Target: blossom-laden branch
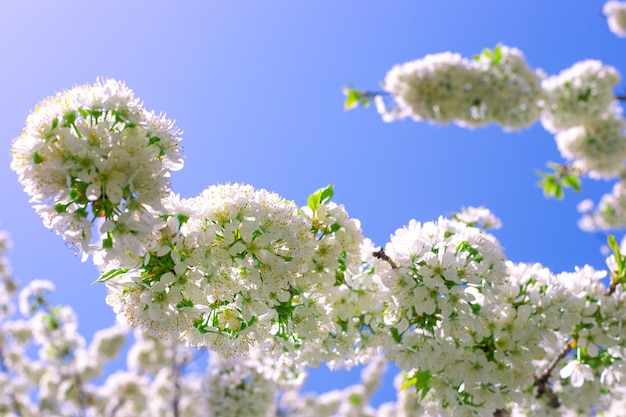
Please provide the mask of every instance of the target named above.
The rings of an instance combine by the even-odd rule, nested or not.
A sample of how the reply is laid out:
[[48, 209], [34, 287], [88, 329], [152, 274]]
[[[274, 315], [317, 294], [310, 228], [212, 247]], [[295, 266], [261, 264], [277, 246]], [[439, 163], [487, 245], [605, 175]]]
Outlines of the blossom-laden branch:
[[[546, 356], [552, 340], [574, 339], [580, 356], [561, 370], [562, 387], [552, 388], [555, 396], [569, 395], [569, 389], [601, 389], [589, 383], [603, 373], [621, 377], [620, 361], [626, 357], [626, 341], [617, 329], [624, 319], [617, 290], [608, 293], [600, 281], [605, 272], [586, 267], [557, 275], [540, 266], [507, 262], [500, 244], [486, 229], [499, 224], [486, 209], [467, 209], [459, 215], [423, 223], [413, 220], [395, 232], [384, 249], [375, 250], [373, 244], [362, 236], [359, 220], [350, 218], [344, 207], [333, 202], [332, 185], [314, 192], [301, 209], [274, 193], [241, 184], [212, 185], [194, 198], [180, 198], [158, 181], [179, 165], [178, 140], [168, 120], [151, 117], [123, 84], [110, 80], [70, 91], [45, 102], [29, 117], [24, 135], [14, 142], [14, 167], [48, 225], [96, 262], [109, 291], [107, 301], [120, 318], [164, 341], [211, 349], [225, 357], [216, 363], [215, 398], [239, 398], [243, 405], [249, 386], [223, 388], [219, 378], [240, 366], [229, 357], [248, 354], [258, 348], [273, 362], [299, 368], [326, 362], [338, 367], [364, 363], [381, 350], [409, 376], [403, 385], [414, 390], [425, 413], [492, 413], [526, 405], [510, 403], [510, 392], [524, 392], [535, 384], [533, 361]], [[513, 89], [502, 96], [526, 109], [523, 113], [507, 112], [505, 125], [512, 129], [532, 119], [537, 75], [528, 69], [519, 50], [502, 47], [483, 52], [472, 64], [452, 57], [453, 64], [502, 81]], [[148, 407], [142, 390], [153, 383], [169, 392], [168, 402], [157, 404], [183, 416], [189, 390], [179, 370], [163, 369], [144, 363], [132, 372], [110, 380], [109, 392], [134, 392], [132, 400], [101, 405], [105, 413], [132, 414]], [[44, 328], [53, 361], [74, 361], [84, 344], [64, 333], [75, 321], [69, 310], [50, 309], [42, 294], [47, 287], [39, 282], [26, 291], [24, 315], [46, 309]], [[556, 97], [574, 94], [584, 102], [591, 94], [565, 83], [581, 72], [592, 78], [603, 74], [610, 85], [613, 71], [590, 61], [558, 77], [560, 81], [546, 87]], [[80, 160], [97, 145], [97, 172], [90, 172]], [[260, 383], [267, 398], [273, 397], [277, 388], [255, 373], [245, 377]], [[472, 104], [485, 113], [478, 124], [490, 121], [498, 102]], [[565, 111], [548, 120], [552, 127], [564, 128], [571, 115]], [[98, 232], [103, 238], [94, 242], [88, 235], [98, 215], [105, 219]], [[424, 63], [397, 70], [398, 78], [406, 70], [424, 69]], [[539, 380], [538, 388], [548, 397], [547, 381]], [[449, 56], [430, 59], [445, 66]], [[127, 158], [142, 160], [142, 164], [120, 163]], [[138, 342], [140, 351], [157, 342]], [[600, 161], [588, 159], [587, 163], [600, 170]], [[576, 405], [594, 396], [580, 396]], [[86, 372], [76, 363], [82, 379]], [[392, 268], [377, 268], [382, 261]]]

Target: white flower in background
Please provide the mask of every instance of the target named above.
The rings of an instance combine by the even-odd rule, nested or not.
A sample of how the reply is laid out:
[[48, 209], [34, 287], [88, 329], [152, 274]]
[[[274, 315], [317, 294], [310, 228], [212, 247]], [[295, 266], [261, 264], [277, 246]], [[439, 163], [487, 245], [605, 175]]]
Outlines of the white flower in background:
[[[577, 126], [585, 126], [590, 122], [603, 118], [605, 113], [609, 112], [615, 101], [612, 89], [620, 81], [620, 74], [614, 67], [602, 64], [602, 62], [595, 60], [586, 60], [577, 63], [557, 75], [546, 78], [541, 84], [546, 96], [546, 104], [541, 119], [542, 124], [546, 130], [553, 133]], [[617, 112], [621, 115], [621, 109]]]
[[216, 355], [212, 355], [208, 374], [207, 395], [210, 415], [217, 417], [229, 417], [233, 416], [250, 417], [269, 417], [277, 415], [276, 404], [277, 386], [265, 377], [259, 370], [259, 365], [253, 361], [242, 358], [223, 359]]
[[376, 103], [378, 110], [386, 121], [410, 117], [417, 121], [422, 120], [445, 124], [452, 122], [462, 126], [477, 127], [497, 123], [507, 130], [517, 130], [530, 125], [539, 118], [543, 96], [540, 86], [541, 75], [528, 67], [521, 52], [517, 49], [498, 45], [493, 51], [485, 51], [474, 60], [470, 60], [449, 52], [425, 56], [421, 59], [395, 66], [386, 74], [384, 88], [393, 98], [395, 107], [388, 109], [378, 98]]
[[620, 1], [611, 0], [606, 2], [603, 9], [603, 13], [606, 17], [610, 30], [617, 36], [622, 37], [626, 37], [626, 2]]
[[46, 294], [55, 290], [55, 286], [51, 281], [45, 280], [33, 280], [24, 288], [20, 291], [19, 298], [19, 309], [21, 314], [26, 316], [38, 309], [45, 301]]
[[497, 217], [488, 209], [484, 207], [476, 207], [470, 206], [466, 208], [464, 206], [460, 213], [453, 214], [453, 218], [470, 226], [485, 230], [494, 229], [500, 229], [502, 226], [501, 220]]
[[618, 175], [623, 168], [626, 157], [626, 123], [621, 113], [621, 108], [614, 106], [611, 110], [583, 125], [572, 127], [557, 133], [555, 137], [559, 151], [564, 158], [573, 162], [573, 167], [583, 172], [588, 172], [595, 177], [612, 177]]

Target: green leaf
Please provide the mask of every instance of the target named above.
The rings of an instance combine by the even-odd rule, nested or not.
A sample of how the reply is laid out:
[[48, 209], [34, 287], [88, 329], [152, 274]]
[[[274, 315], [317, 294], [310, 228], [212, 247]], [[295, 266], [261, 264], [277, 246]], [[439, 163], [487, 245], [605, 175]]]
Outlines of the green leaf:
[[343, 93], [347, 96], [344, 103], [344, 109], [349, 110], [358, 107], [359, 103], [361, 103], [362, 99], [362, 94], [358, 90], [347, 87], [343, 89]]
[[65, 115], [64, 115], [63, 119], [65, 123], [64, 124], [66, 127], [70, 125], [74, 124], [74, 123], [76, 119], [76, 115], [73, 111], [69, 113], [68, 113]]
[[321, 190], [319, 190], [309, 196], [307, 202], [308, 207], [314, 212], [319, 207], [321, 198]]
[[177, 216], [179, 223], [181, 226], [186, 223], [189, 219], [189, 216], [179, 213]]
[[409, 378], [400, 386], [400, 390], [404, 390], [410, 387], [415, 385], [417, 382], [417, 378], [418, 377], [414, 376], [410, 378]]
[[407, 381], [402, 384], [400, 388], [401, 390], [405, 389], [414, 385], [417, 393], [421, 393], [421, 399], [423, 399], [431, 388], [429, 384], [432, 379], [432, 376], [429, 370], [423, 371], [417, 371], [413, 372], [411, 376]]
[[622, 273], [624, 266], [624, 259], [622, 255], [621, 255], [619, 243], [617, 241], [614, 235], [609, 235], [607, 239], [608, 240], [608, 244], [610, 248], [613, 252], [615, 256], [614, 255], [618, 268], [618, 273]]
[[320, 204], [327, 204], [332, 198], [334, 194], [333, 188], [332, 184], [329, 184], [326, 188], [322, 189], [321, 198], [320, 202], [322, 203]]
[[98, 279], [91, 283], [94, 284], [100, 282], [105, 282], [115, 277], [124, 273], [128, 272], [128, 269], [121, 268], [119, 269], [113, 269], [100, 276]]
[[309, 196], [307, 202], [308, 207], [313, 211], [314, 211], [318, 208], [320, 204], [327, 204], [331, 199], [333, 195], [333, 189], [332, 185], [329, 185], [325, 188], [319, 189]]
[[563, 185], [569, 187], [578, 192], [582, 191], [581, 190], [580, 179], [576, 176], [572, 174], [563, 177], [562, 181]]
[[39, 164], [43, 162], [44, 162], [44, 160], [36, 150], [33, 154], [33, 161], [35, 164]]
[[502, 56], [502, 50], [501, 45], [498, 44], [494, 49], [493, 53], [493, 57], [492, 61], [494, 64], [498, 64], [501, 62]]
[[103, 249], [111, 249], [113, 246], [112, 236], [110, 235], [106, 237], [108, 238], [103, 239], [102, 245]]
[[557, 182], [555, 186], [554, 192], [554, 196], [558, 199], [560, 200], [563, 199], [564, 195], [563, 187]]
[[59, 203], [54, 206], [55, 212], [59, 214], [65, 213], [67, 209], [68, 205], [62, 204]]

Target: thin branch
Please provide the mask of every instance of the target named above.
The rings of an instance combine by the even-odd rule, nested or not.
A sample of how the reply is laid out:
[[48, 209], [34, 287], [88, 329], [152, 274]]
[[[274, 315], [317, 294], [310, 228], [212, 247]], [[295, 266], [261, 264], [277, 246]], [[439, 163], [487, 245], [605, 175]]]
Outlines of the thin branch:
[[616, 100], [621, 101], [626, 101], [626, 94], [622, 94], [624, 95], [616, 95], [615, 98]]
[[536, 398], [546, 397], [548, 401], [548, 405], [553, 408], [559, 408], [561, 404], [559, 398], [548, 384], [551, 374], [559, 362], [568, 355], [573, 348], [571, 342], [568, 343], [550, 363], [546, 369], [539, 375], [535, 377], [535, 384], [537, 387], [537, 391]]
[[178, 363], [178, 358], [176, 346], [173, 346], [173, 350], [172, 348], [174, 359], [173, 357], [174, 389], [174, 393], [172, 401], [173, 415], [175, 417], [180, 417], [180, 398], [181, 394], [180, 383], [180, 377], [182, 365]]
[[378, 249], [380, 250], [374, 252], [373, 255], [375, 258], [380, 259], [387, 262], [392, 268], [393, 269], [398, 269], [398, 267], [396, 263], [386, 254], [382, 248]]
[[494, 412], [493, 416], [496, 417], [510, 417], [510, 415], [506, 410], [502, 409], [498, 409]]
[[76, 399], [78, 407], [78, 413], [79, 417], [85, 417], [85, 406], [86, 408], [85, 394], [83, 388], [82, 380], [77, 372], [72, 375], [74, 380], [76, 391]]

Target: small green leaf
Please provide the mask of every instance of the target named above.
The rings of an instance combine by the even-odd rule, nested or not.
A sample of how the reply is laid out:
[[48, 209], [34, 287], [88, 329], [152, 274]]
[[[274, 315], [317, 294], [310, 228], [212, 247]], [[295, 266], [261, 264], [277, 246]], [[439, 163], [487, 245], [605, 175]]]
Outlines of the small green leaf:
[[540, 174], [542, 175], [544, 179], [540, 182], [540, 186], [543, 188], [544, 194], [547, 197], [553, 196], [555, 192], [555, 188], [557, 185], [555, 176], [545, 173]]
[[347, 87], [343, 89], [343, 92], [346, 97], [344, 104], [344, 109], [349, 110], [358, 107], [359, 103], [361, 103], [362, 99], [362, 94], [358, 90]]
[[181, 300], [176, 306], [177, 309], [180, 309], [186, 307], [192, 307], [194, 306], [194, 302], [190, 300], [186, 299]]
[[103, 239], [102, 245], [103, 249], [111, 249], [113, 246], [112, 236], [110, 234], [107, 238]]
[[100, 276], [99, 278], [92, 283], [93, 284], [100, 282], [105, 282], [115, 277], [124, 273], [128, 272], [128, 269], [120, 268], [122, 269], [113, 269]]
[[326, 188], [322, 189], [321, 197], [320, 200], [321, 204], [327, 204], [332, 198], [334, 194], [334, 192], [332, 184], [329, 184]]
[[564, 195], [563, 187], [558, 183], [556, 183], [554, 191], [554, 196], [558, 199], [560, 200], [563, 199]]
[[325, 188], [319, 189], [309, 196], [307, 202], [308, 207], [313, 211], [314, 211], [318, 208], [320, 204], [327, 204], [331, 199], [333, 195], [333, 189], [332, 185], [329, 185]]
[[177, 213], [178, 222], [179, 220], [179, 225], [183, 225], [184, 224], [189, 220], [189, 216], [179, 213], [178, 215]]
[[501, 62], [502, 56], [502, 50], [501, 45], [498, 44], [494, 49], [492, 62], [495, 64], [499, 64]]
[[309, 196], [307, 202], [308, 207], [314, 212], [319, 207], [321, 198], [321, 190], [319, 190]]
[[44, 162], [44, 160], [39, 153], [35, 151], [33, 154], [33, 161], [35, 164], [39, 164], [43, 162]]
[[423, 399], [431, 388], [429, 384], [432, 379], [432, 376], [429, 370], [423, 371], [414, 371], [411, 375], [409, 379], [401, 385], [401, 390], [405, 389], [414, 385], [418, 394], [421, 392], [421, 399]]
[[76, 119], [76, 115], [73, 111], [71, 112], [66, 114], [63, 118], [64, 122], [65, 122], [64, 125], [67, 126], [74, 124], [74, 123]]
[[415, 385], [417, 382], [417, 377], [413, 376], [412, 378], [408, 378], [400, 387], [400, 390], [404, 390], [410, 387]]
[[571, 188], [575, 191], [580, 192], [581, 190], [580, 179], [576, 176], [572, 174], [563, 177], [562, 181], [563, 185]]
[[614, 255], [618, 268], [618, 273], [622, 273], [624, 266], [624, 257], [621, 255], [619, 243], [617, 241], [614, 235], [609, 235], [607, 241], [608, 239], [608, 244], [611, 250], [613, 251]]

